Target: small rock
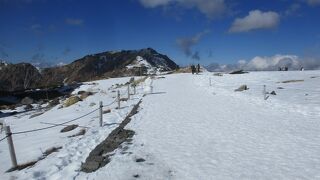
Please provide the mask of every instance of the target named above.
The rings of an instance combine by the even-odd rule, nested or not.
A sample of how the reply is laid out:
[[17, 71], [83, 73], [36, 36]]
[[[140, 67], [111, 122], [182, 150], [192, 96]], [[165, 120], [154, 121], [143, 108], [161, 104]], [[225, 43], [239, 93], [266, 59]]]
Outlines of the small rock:
[[112, 111], [109, 109], [105, 110], [104, 109], [103, 114], [111, 113], [110, 112]]
[[277, 89], [285, 89], [282, 87], [277, 87]]
[[277, 95], [275, 91], [273, 91], [269, 94], [273, 95]]
[[80, 99], [84, 100], [86, 98], [91, 95], [93, 95], [93, 93], [91, 92], [84, 92], [80, 95]]
[[72, 105], [82, 100], [77, 96], [72, 96], [68, 98], [64, 103], [64, 107], [67, 107]]
[[239, 92], [250, 89], [246, 86], [248, 85], [242, 85], [237, 89], [234, 91]]
[[129, 81], [129, 83], [133, 83], [135, 79], [133, 78], [135, 77], [131, 77]]
[[80, 95], [86, 92], [87, 91], [80, 91], [76, 94]]
[[241, 70], [236, 70], [229, 73], [230, 74], [243, 74], [248, 73], [248, 72]]
[[21, 100], [21, 104], [26, 105], [31, 104], [35, 101], [33, 99], [29, 97], [26, 97]]
[[215, 73], [212, 75], [217, 76], [223, 76], [223, 74], [221, 73]]
[[56, 98], [50, 101], [48, 106], [51, 107], [53, 107], [59, 104], [60, 102], [59, 103], [59, 98]]
[[100, 163], [95, 161], [89, 161], [85, 163], [82, 163], [81, 167], [82, 171], [87, 172], [92, 172], [96, 170], [100, 167]]
[[96, 105], [96, 103], [92, 102], [92, 104], [91, 102], [89, 106], [91, 107]]
[[138, 174], [133, 175], [134, 178], [139, 178], [141, 176]]
[[62, 133], [66, 132], [71, 131], [78, 127], [78, 125], [75, 124], [67, 126], [60, 131]]
[[31, 104], [27, 104], [24, 109], [26, 110], [30, 110], [34, 108], [33, 107]]
[[142, 158], [138, 158], [137, 160], [136, 158], [136, 162], [142, 162], [146, 161], [146, 160]]

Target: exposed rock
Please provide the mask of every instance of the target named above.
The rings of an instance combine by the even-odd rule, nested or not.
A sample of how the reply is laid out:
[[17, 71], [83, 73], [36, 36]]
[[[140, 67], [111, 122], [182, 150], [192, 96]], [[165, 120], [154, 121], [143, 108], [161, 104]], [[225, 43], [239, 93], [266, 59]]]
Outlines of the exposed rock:
[[80, 91], [76, 94], [80, 95], [86, 92], [87, 91]]
[[138, 158], [134, 161], [139, 162], [144, 162], [146, 160], [142, 158]]
[[17, 64], [8, 64], [8, 65], [1, 68], [0, 75], [0, 82], [1, 86], [0, 87], [0, 91], [11, 91], [22, 90], [32, 88], [34, 88], [40, 85], [40, 82], [41, 76], [39, 72], [35, 67], [28, 63], [19, 63]]
[[299, 82], [303, 82], [305, 80], [287, 80], [285, 81], [280, 82], [283, 83], [290, 83]]
[[21, 104], [25, 105], [29, 105], [35, 102], [34, 101], [33, 99], [29, 97], [26, 97], [21, 100]]
[[53, 107], [59, 104], [60, 104], [59, 99], [60, 98], [56, 98], [54, 99], [49, 102], [48, 108], [49, 107]]
[[80, 99], [83, 100], [89, 96], [94, 94], [91, 92], [83, 92], [82, 94], [81, 92]]
[[236, 71], [232, 71], [228, 74], [243, 74], [248, 73], [248, 72], [241, 70], [234, 70]]
[[68, 98], [64, 103], [64, 107], [68, 107], [82, 100], [77, 96], [72, 96]]
[[223, 76], [223, 74], [221, 73], [215, 73], [212, 75], [217, 76]]
[[234, 91], [239, 92], [250, 89], [246, 86], [248, 85], [242, 85], [237, 89]]
[[275, 91], [273, 91], [269, 94], [273, 95], [277, 95]]
[[79, 126], [75, 124], [71, 125], [69, 125], [63, 128], [60, 132], [62, 133], [71, 131], [77, 128]]
[[24, 109], [26, 110], [30, 110], [34, 108], [33, 107], [31, 104], [27, 104]]
[[110, 113], [111, 111], [111, 109], [106, 109], [108, 110], [104, 110], [103, 113], [104, 114]]
[[134, 136], [134, 131], [125, 129], [123, 128], [131, 121], [131, 117], [138, 112], [139, 104], [140, 106], [141, 101], [139, 101], [139, 103], [135, 105], [127, 117], [123, 120], [119, 126], [110, 133], [106, 139], [92, 150], [89, 155], [86, 159], [85, 163], [82, 163], [81, 167], [81, 171], [89, 173], [95, 171], [101, 167], [105, 166], [106, 164], [110, 162], [110, 153], [112, 152], [120, 146], [123, 142], [127, 141]]
[[135, 81], [134, 77], [131, 77], [129, 81], [129, 83], [133, 83]]
[[92, 102], [92, 104], [91, 102], [89, 106], [91, 107], [96, 105], [96, 103]]
[[277, 89], [285, 89], [282, 87], [277, 87]]

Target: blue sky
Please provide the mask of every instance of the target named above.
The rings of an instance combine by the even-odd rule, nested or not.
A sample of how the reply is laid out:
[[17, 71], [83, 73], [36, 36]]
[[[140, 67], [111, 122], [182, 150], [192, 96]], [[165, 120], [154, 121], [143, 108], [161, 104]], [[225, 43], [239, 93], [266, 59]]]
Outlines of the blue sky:
[[239, 1], [231, 0], [107, 0], [13, 0], [0, 0], [0, 58], [12, 62], [19, 62], [24, 61], [57, 63], [62, 62], [68, 63], [86, 55], [110, 50], [137, 49], [151, 47], [168, 56], [182, 66], [196, 61], [206, 65], [213, 62], [220, 63], [235, 63], [240, 60], [249, 60], [256, 56], [273, 56], [277, 54], [285, 54], [296, 55], [300, 57], [311, 56], [320, 52], [320, 0], [245, 0]]

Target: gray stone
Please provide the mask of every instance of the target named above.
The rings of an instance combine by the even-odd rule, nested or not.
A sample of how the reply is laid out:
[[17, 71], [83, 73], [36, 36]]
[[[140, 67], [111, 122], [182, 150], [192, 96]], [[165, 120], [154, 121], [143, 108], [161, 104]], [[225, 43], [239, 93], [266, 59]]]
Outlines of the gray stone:
[[35, 101], [33, 99], [29, 97], [26, 97], [21, 100], [21, 104], [26, 105], [31, 104]]
[[248, 85], [242, 85], [237, 89], [234, 91], [239, 92], [250, 89], [246, 86]]
[[77, 128], [79, 126], [75, 124], [67, 126], [60, 131], [62, 133], [71, 131]]
[[100, 163], [95, 161], [88, 161], [84, 163], [81, 165], [81, 170], [85, 172], [92, 172], [96, 170], [100, 167]]
[[138, 158], [137, 160], [136, 158], [136, 162], [142, 162], [146, 161], [146, 160], [142, 158]]
[[269, 94], [273, 95], [277, 95], [275, 91], [273, 91]]

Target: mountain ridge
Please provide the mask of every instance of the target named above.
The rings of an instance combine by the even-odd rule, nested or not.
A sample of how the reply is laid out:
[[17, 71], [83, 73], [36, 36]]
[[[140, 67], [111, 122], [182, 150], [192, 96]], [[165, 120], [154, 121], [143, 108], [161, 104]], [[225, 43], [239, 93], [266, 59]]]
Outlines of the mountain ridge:
[[[167, 56], [159, 53], [155, 50], [151, 48], [144, 48], [146, 49], [134, 50], [108, 51], [87, 55], [81, 58], [77, 59], [70, 63], [65, 65], [45, 68], [38, 68], [29, 63], [8, 64], [0, 66], [0, 91], [13, 91], [38, 88], [58, 86], [60, 85], [94, 80], [106, 78], [140, 75], [151, 73], [155, 73], [163, 71], [171, 71], [178, 68], [177, 64]], [[149, 67], [143, 66], [139, 67], [137, 66], [131, 66], [134, 68], [127, 68], [136, 62], [137, 57], [141, 57], [151, 66]], [[150, 67], [152, 67], [154, 71], [148, 71]]]

